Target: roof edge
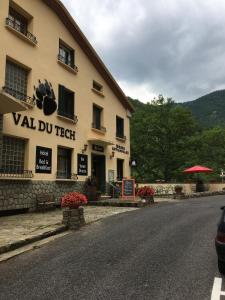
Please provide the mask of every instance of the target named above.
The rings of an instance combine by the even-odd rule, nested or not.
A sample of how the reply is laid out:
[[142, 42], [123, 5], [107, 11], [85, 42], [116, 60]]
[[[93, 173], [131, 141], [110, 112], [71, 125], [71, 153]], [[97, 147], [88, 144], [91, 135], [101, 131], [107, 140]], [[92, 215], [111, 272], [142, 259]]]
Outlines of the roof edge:
[[92, 63], [107, 83], [110, 87], [123, 106], [131, 112], [134, 112], [134, 108], [127, 98], [127, 97], [122, 90], [105, 65], [95, 50], [85, 36], [75, 21], [66, 8], [60, 0], [41, 0], [55, 12], [62, 22], [72, 35], [79, 45], [83, 51], [88, 57]]

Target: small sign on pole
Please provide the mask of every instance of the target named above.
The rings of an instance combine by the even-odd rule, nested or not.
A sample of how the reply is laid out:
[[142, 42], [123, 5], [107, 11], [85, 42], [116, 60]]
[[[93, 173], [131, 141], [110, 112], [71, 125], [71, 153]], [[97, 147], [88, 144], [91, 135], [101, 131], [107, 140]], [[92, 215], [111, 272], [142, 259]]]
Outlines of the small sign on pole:
[[122, 197], [123, 201], [124, 199], [128, 199], [135, 200], [135, 180], [133, 179], [123, 179], [122, 182]]

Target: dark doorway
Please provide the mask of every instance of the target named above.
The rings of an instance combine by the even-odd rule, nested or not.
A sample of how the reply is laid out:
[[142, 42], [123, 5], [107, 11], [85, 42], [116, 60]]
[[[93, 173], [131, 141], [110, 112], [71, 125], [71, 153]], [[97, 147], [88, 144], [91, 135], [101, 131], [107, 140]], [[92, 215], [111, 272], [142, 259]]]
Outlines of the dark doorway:
[[92, 154], [92, 175], [96, 180], [97, 185], [97, 189], [101, 191], [103, 194], [105, 191], [105, 157], [104, 155], [100, 155]]
[[123, 177], [124, 161], [123, 159], [117, 159], [117, 179], [118, 181], [122, 181]]

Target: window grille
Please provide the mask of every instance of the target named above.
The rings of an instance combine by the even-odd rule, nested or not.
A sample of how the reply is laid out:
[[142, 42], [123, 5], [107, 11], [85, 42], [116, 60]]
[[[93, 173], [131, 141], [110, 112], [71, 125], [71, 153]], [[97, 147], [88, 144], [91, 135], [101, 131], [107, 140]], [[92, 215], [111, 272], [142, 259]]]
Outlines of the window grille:
[[58, 147], [57, 165], [57, 178], [67, 179], [71, 179], [71, 164], [72, 150], [70, 149], [62, 148]]
[[3, 136], [2, 158], [1, 171], [1, 172], [6, 173], [13, 174], [21, 174], [24, 172], [24, 168], [25, 148], [25, 140], [7, 136]]
[[23, 68], [12, 62], [7, 60], [6, 64], [6, 68], [5, 85], [9, 94], [18, 99], [23, 100], [25, 101], [27, 97], [27, 81], [28, 71]]

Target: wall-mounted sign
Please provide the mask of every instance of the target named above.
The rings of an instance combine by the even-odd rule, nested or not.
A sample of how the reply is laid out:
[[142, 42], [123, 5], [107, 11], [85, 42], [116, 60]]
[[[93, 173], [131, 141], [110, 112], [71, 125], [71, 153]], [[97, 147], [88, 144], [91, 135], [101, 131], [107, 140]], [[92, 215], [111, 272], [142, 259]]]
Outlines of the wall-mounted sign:
[[99, 145], [93, 144], [92, 146], [92, 150], [99, 152], [104, 152], [104, 147]]
[[129, 154], [129, 150], [128, 152], [125, 148], [126, 147], [116, 144], [116, 147], [112, 147], [112, 151], [115, 151], [126, 154]]
[[123, 179], [122, 182], [122, 197], [123, 199], [128, 198], [132, 198], [134, 201], [135, 197], [135, 180], [133, 179]]
[[83, 176], [87, 176], [88, 174], [88, 155], [80, 154], [78, 154], [77, 159], [77, 175]]
[[14, 122], [15, 125], [19, 125], [22, 127], [29, 128], [27, 129], [37, 130], [41, 132], [45, 132], [49, 134], [53, 134], [53, 133], [57, 136], [72, 140], [75, 140], [75, 131], [69, 130], [71, 129], [66, 129], [57, 125], [54, 125], [48, 122], [47, 122], [40, 120], [34, 120], [36, 119], [32, 117], [22, 116], [21, 114], [17, 113], [12, 113]]
[[38, 173], [45, 173], [50, 174], [52, 169], [52, 149], [50, 148], [42, 147], [40, 146], [36, 146], [36, 161], [35, 172]]
[[46, 79], [44, 83], [42, 83], [39, 79], [39, 83], [37, 87], [34, 87], [35, 94], [33, 95], [33, 99], [36, 100], [37, 107], [42, 110], [43, 110], [44, 115], [49, 115], [53, 114], [56, 110], [57, 109], [57, 105], [55, 96], [54, 91], [51, 84]]

